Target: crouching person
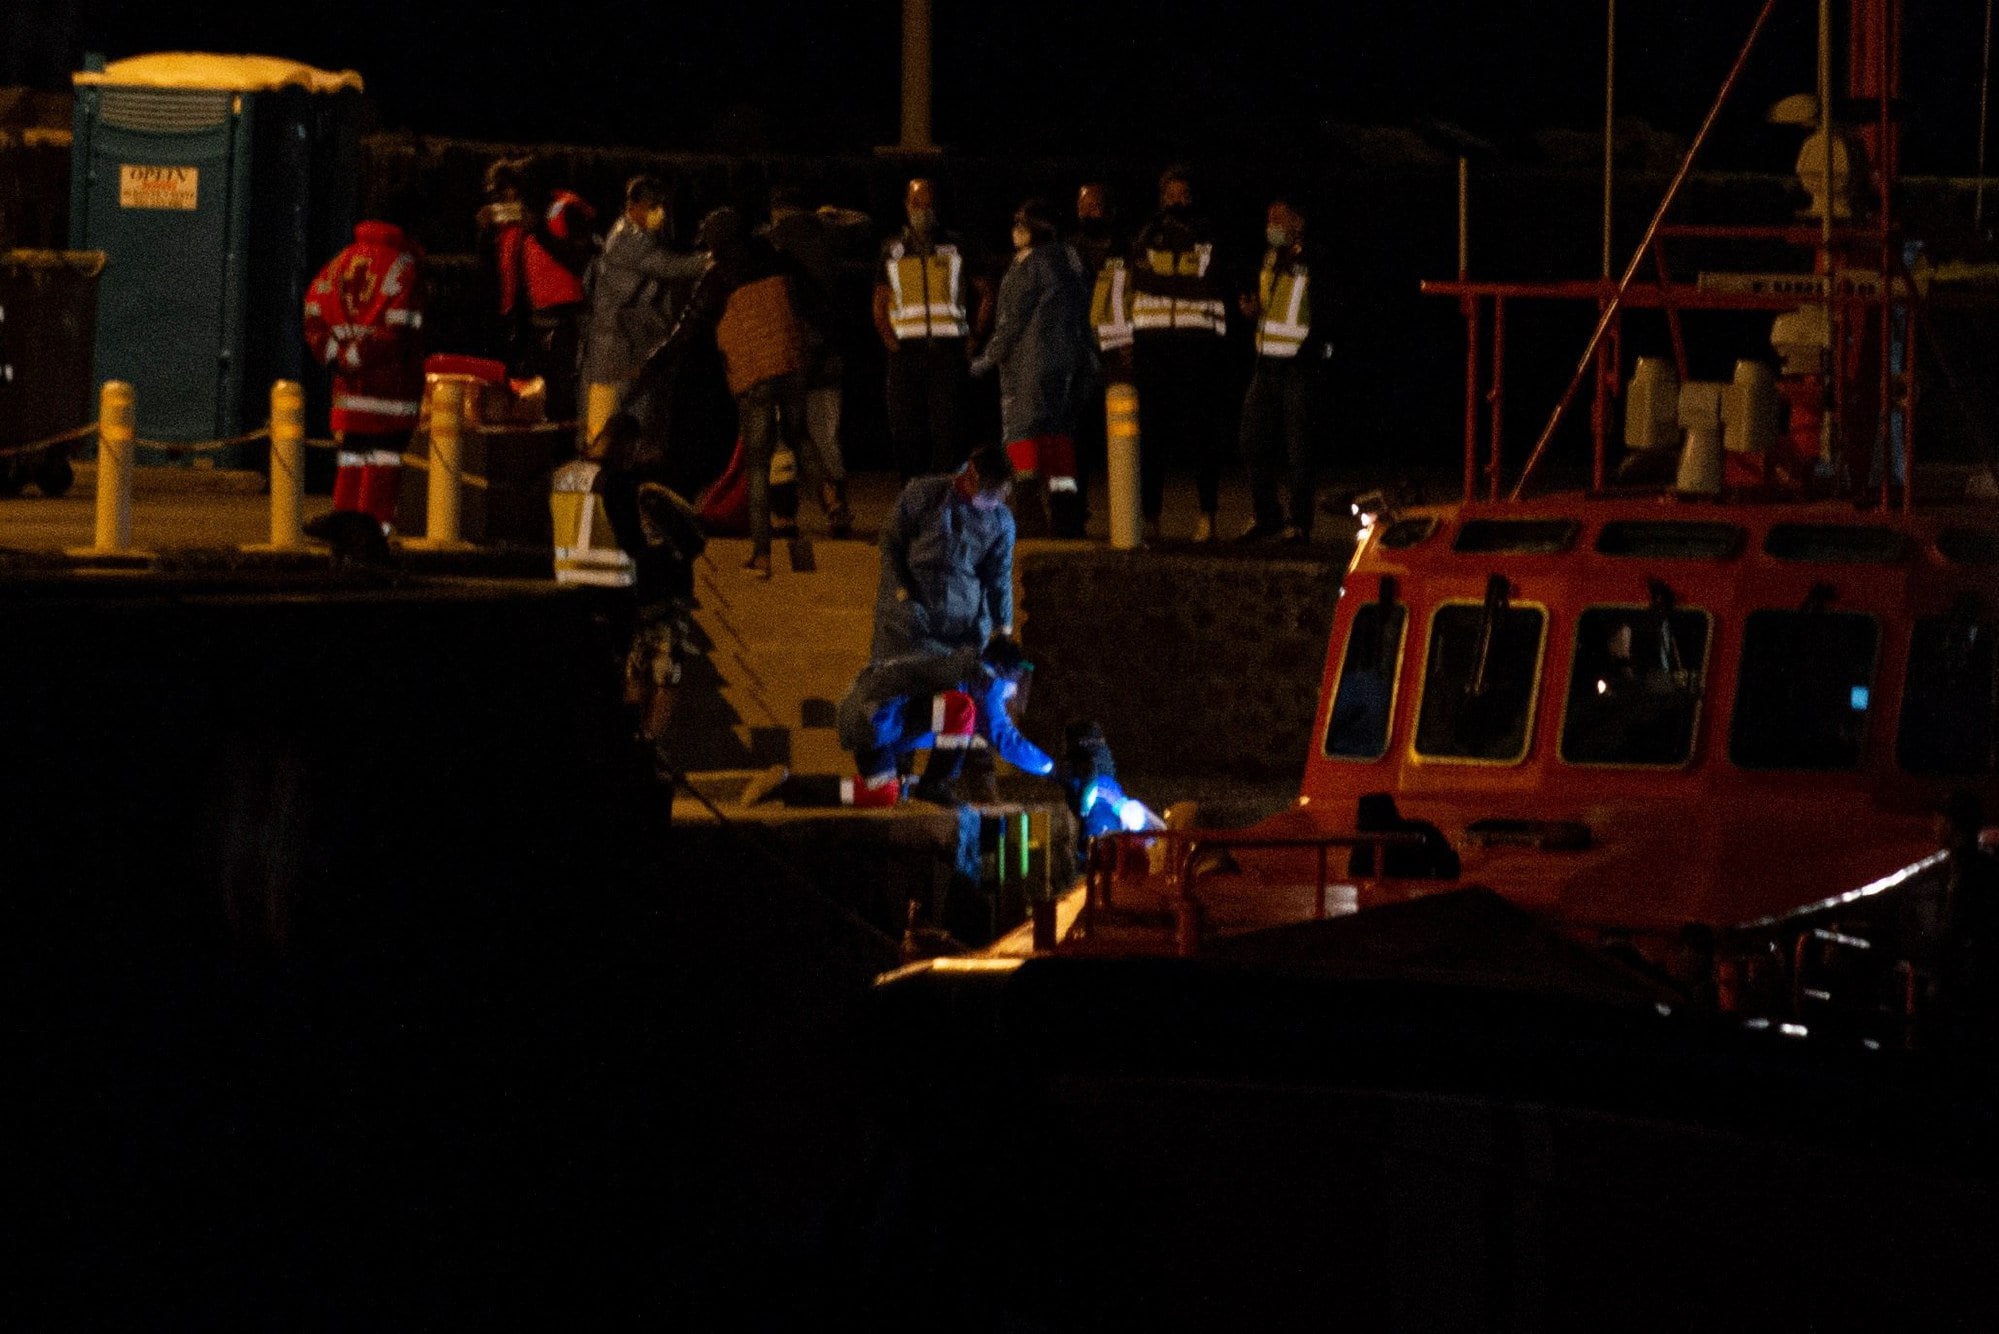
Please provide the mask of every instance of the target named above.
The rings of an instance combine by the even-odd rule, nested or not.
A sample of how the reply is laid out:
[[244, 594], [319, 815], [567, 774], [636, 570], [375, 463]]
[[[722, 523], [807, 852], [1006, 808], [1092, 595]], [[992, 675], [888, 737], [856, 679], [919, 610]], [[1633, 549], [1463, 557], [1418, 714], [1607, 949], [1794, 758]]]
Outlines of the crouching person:
[[1031, 668], [1014, 640], [995, 636], [982, 651], [966, 649], [947, 655], [912, 655], [873, 662], [863, 669], [837, 708], [840, 742], [855, 754], [857, 772], [841, 795], [854, 805], [888, 805], [899, 798], [897, 758], [927, 748], [932, 754], [911, 796], [942, 805], [960, 804], [954, 783], [971, 748], [982, 743], [1025, 772], [1043, 777], [1053, 772], [1053, 760], [1016, 729], [1005, 706]]
[[1025, 772], [1041, 777], [1053, 773], [1053, 760], [1016, 729], [1005, 707], [1031, 669], [1014, 640], [996, 636], [983, 650], [965, 649], [947, 654], [916, 654], [874, 661], [862, 670], [837, 706], [836, 722], [841, 743], [856, 755], [856, 772], [851, 778], [794, 776], [777, 769], [753, 779], [742, 800], [748, 805], [775, 795], [792, 806], [850, 805], [862, 807], [893, 807], [905, 795], [897, 761], [921, 749], [932, 752], [922, 776], [907, 796], [942, 805], [961, 805], [954, 783], [971, 748], [985, 745]]

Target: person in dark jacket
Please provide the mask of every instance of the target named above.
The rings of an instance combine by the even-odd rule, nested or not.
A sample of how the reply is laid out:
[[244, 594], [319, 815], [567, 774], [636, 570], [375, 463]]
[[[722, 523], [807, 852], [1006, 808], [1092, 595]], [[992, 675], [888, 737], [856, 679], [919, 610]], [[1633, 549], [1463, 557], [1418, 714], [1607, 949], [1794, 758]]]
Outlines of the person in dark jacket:
[[721, 352], [729, 390], [736, 400], [748, 483], [752, 553], [745, 567], [759, 578], [770, 578], [772, 533], [770, 469], [772, 455], [780, 437], [809, 471], [815, 466], [803, 439], [803, 337], [791, 295], [791, 269], [766, 240], [749, 232], [739, 212], [718, 207], [703, 218], [696, 240], [711, 260], [667, 338], [645, 360], [630, 404], [607, 429], [615, 437], [658, 435], [673, 368], [694, 339], [712, 336]]
[[1042, 200], [1028, 200], [1015, 213], [1012, 235], [1016, 256], [1001, 282], [994, 333], [970, 367], [975, 377], [999, 370], [1002, 439], [1016, 472], [1034, 477], [1035, 505], [1048, 504], [1048, 528], [1061, 528], [1060, 536], [1080, 536], [1076, 481], [1075, 436], [1081, 393], [1090, 380], [1094, 360], [1089, 320], [1089, 299], [1078, 254], [1057, 238], [1054, 211]]
[[668, 335], [679, 300], [708, 266], [705, 254], [675, 254], [664, 242], [664, 227], [668, 197], [665, 185], [655, 177], [641, 175], [627, 182], [625, 208], [585, 276], [585, 290], [590, 312], [582, 356], [582, 379], [590, 386], [614, 385], [620, 407], [646, 356]]
[[1211, 224], [1194, 212], [1193, 186], [1185, 168], [1169, 168], [1159, 179], [1159, 211], [1134, 238], [1129, 269], [1132, 291], [1131, 322], [1142, 441], [1141, 494], [1147, 539], [1158, 538], [1168, 462], [1193, 464], [1200, 512], [1192, 536], [1196, 542], [1216, 539], [1220, 474], [1229, 444], [1224, 423], [1227, 309], [1231, 288]]
[[880, 568], [871, 657], [880, 661], [919, 652], [941, 655], [963, 648], [978, 648], [993, 634], [1010, 634], [1013, 615], [1012, 573], [1015, 523], [1006, 503], [1013, 467], [1003, 449], [987, 444], [953, 475], [920, 477], [906, 485], [880, 538]]
[[1031, 667], [1013, 640], [997, 636], [981, 650], [964, 649], [945, 655], [922, 653], [869, 662], [837, 705], [836, 720], [840, 742], [855, 754], [857, 771], [848, 801], [854, 805], [892, 805], [898, 794], [898, 759], [923, 748], [933, 753], [913, 794], [917, 799], [948, 805], [960, 804], [955, 782], [969, 751], [982, 744], [1027, 773], [1047, 777], [1055, 768], [1051, 758], [1016, 729], [1006, 705]]

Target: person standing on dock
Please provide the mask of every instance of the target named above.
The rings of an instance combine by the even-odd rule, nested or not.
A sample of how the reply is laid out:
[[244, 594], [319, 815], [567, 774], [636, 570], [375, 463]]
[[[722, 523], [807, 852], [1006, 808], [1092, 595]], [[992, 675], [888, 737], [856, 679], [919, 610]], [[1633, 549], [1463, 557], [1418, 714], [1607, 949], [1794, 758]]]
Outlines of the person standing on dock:
[[996, 321], [991, 339], [971, 364], [974, 377], [998, 371], [1002, 437], [1016, 472], [1016, 496], [1025, 486], [1027, 496], [1014, 502], [1017, 513], [1062, 538], [1082, 537], [1075, 445], [1080, 390], [1093, 380], [1094, 340], [1088, 325], [1088, 293], [1079, 256], [1058, 238], [1053, 210], [1042, 200], [1029, 199], [1015, 213], [1012, 236], [1016, 254], [1001, 283]]
[[1141, 458], [1142, 507], [1147, 539], [1159, 538], [1168, 461], [1193, 463], [1200, 511], [1191, 537], [1198, 543], [1215, 540], [1221, 468], [1227, 449], [1222, 403], [1227, 365], [1226, 348], [1228, 283], [1210, 223], [1194, 211], [1194, 191], [1187, 169], [1169, 168], [1159, 179], [1159, 210], [1135, 238], [1131, 254], [1131, 322], [1143, 452]]
[[950, 472], [964, 460], [969, 371], [972, 349], [991, 324], [994, 286], [975, 255], [955, 234], [942, 229], [938, 221], [935, 186], [920, 177], [909, 181], [905, 196], [908, 226], [884, 244], [874, 295], [874, 322], [887, 353], [886, 385], [888, 424], [898, 467], [905, 481], [925, 474]]
[[[394, 220], [368, 220], [356, 224], [353, 241], [320, 271], [308, 289], [303, 308], [303, 333], [313, 361], [332, 370], [331, 426], [338, 444], [332, 513], [364, 513], [376, 520], [385, 536], [393, 529], [402, 455], [418, 422], [424, 386], [422, 251]], [[328, 515], [306, 526], [308, 535], [325, 538], [336, 532], [339, 521]], [[393, 206], [383, 211], [393, 219], [403, 211]]]
[[1315, 508], [1316, 436], [1325, 415], [1331, 355], [1330, 304], [1319, 266], [1315, 285], [1315, 256], [1305, 249], [1306, 212], [1294, 199], [1278, 198], [1269, 205], [1266, 222], [1267, 247], [1255, 290], [1240, 299], [1240, 312], [1254, 323], [1255, 369], [1245, 396], [1240, 423], [1240, 448], [1249, 467], [1254, 515], [1239, 541], [1309, 542]]

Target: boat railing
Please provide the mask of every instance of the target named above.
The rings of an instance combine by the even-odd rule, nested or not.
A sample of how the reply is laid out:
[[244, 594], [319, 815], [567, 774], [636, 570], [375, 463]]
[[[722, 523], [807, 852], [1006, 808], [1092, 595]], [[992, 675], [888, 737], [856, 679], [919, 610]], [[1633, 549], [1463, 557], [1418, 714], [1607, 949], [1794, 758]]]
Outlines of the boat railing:
[[[1175, 954], [1186, 957], [1199, 953], [1207, 915], [1197, 890], [1199, 881], [1223, 864], [1203, 854], [1243, 851], [1291, 851], [1313, 853], [1316, 866], [1313, 921], [1328, 917], [1330, 888], [1336, 883], [1332, 855], [1336, 849], [1375, 848], [1377, 868], [1387, 848], [1423, 846], [1423, 834], [1401, 830], [1302, 835], [1276, 835], [1220, 830], [1166, 830], [1104, 834], [1092, 842], [1087, 863], [1082, 925], [1086, 935], [1117, 909], [1113, 893], [1119, 879], [1165, 879]], [[1376, 886], [1383, 876], [1351, 876], [1343, 866], [1336, 882], [1362, 890]]]

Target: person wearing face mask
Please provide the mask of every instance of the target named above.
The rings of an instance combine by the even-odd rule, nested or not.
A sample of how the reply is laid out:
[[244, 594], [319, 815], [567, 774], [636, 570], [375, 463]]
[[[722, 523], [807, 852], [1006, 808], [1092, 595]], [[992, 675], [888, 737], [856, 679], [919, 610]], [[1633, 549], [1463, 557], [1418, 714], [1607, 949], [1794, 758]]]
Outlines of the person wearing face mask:
[[920, 177], [909, 182], [904, 198], [909, 225], [883, 245], [873, 302], [874, 321], [887, 353], [886, 395], [889, 429], [899, 469], [905, 481], [925, 473], [950, 472], [963, 461], [968, 369], [971, 349], [991, 326], [993, 288], [979, 261], [956, 235], [939, 226], [934, 183]]
[[1193, 189], [1187, 170], [1175, 166], [1160, 176], [1160, 209], [1134, 239], [1129, 263], [1132, 292], [1131, 323], [1142, 442], [1141, 497], [1147, 539], [1158, 539], [1167, 463], [1180, 460], [1194, 464], [1200, 513], [1192, 535], [1195, 542], [1213, 541], [1219, 504], [1220, 470], [1228, 444], [1221, 411], [1226, 370], [1227, 280], [1211, 225], [1195, 212]]
[[1011, 235], [1016, 255], [1001, 283], [994, 332], [970, 368], [975, 376], [999, 372], [1002, 438], [1017, 475], [1033, 478], [1033, 506], [1047, 505], [1044, 531], [1080, 537], [1076, 522], [1075, 433], [1081, 390], [1089, 378], [1094, 357], [1081, 259], [1070, 247], [1058, 241], [1053, 211], [1043, 200], [1030, 199], [1016, 211]]
[[1087, 481], [1090, 474], [1105, 471], [1107, 448], [1104, 398], [1107, 385], [1132, 383], [1131, 287], [1124, 240], [1114, 231], [1115, 208], [1108, 186], [1092, 181], [1079, 187], [1076, 205], [1077, 228], [1072, 243], [1091, 293], [1089, 319], [1095, 342], [1096, 364], [1078, 394], [1077, 437], [1077, 492], [1073, 504], [1072, 533], [1059, 531], [1058, 536], [1082, 536], [1088, 520]]
[[1240, 541], [1274, 540], [1301, 544], [1309, 541], [1315, 507], [1316, 436], [1325, 416], [1332, 345], [1329, 295], [1324, 286], [1325, 274], [1305, 245], [1305, 210], [1295, 199], [1279, 198], [1267, 210], [1266, 251], [1255, 291], [1240, 298], [1241, 313], [1254, 323], [1255, 369], [1244, 400], [1240, 426], [1240, 448], [1249, 467], [1254, 517]]
[[624, 210], [586, 274], [585, 289], [590, 315], [582, 358], [582, 377], [588, 385], [614, 387], [621, 407], [644, 358], [667, 336], [678, 301], [708, 266], [705, 254], [675, 254], [665, 243], [666, 187], [657, 178], [641, 175], [627, 182]]

